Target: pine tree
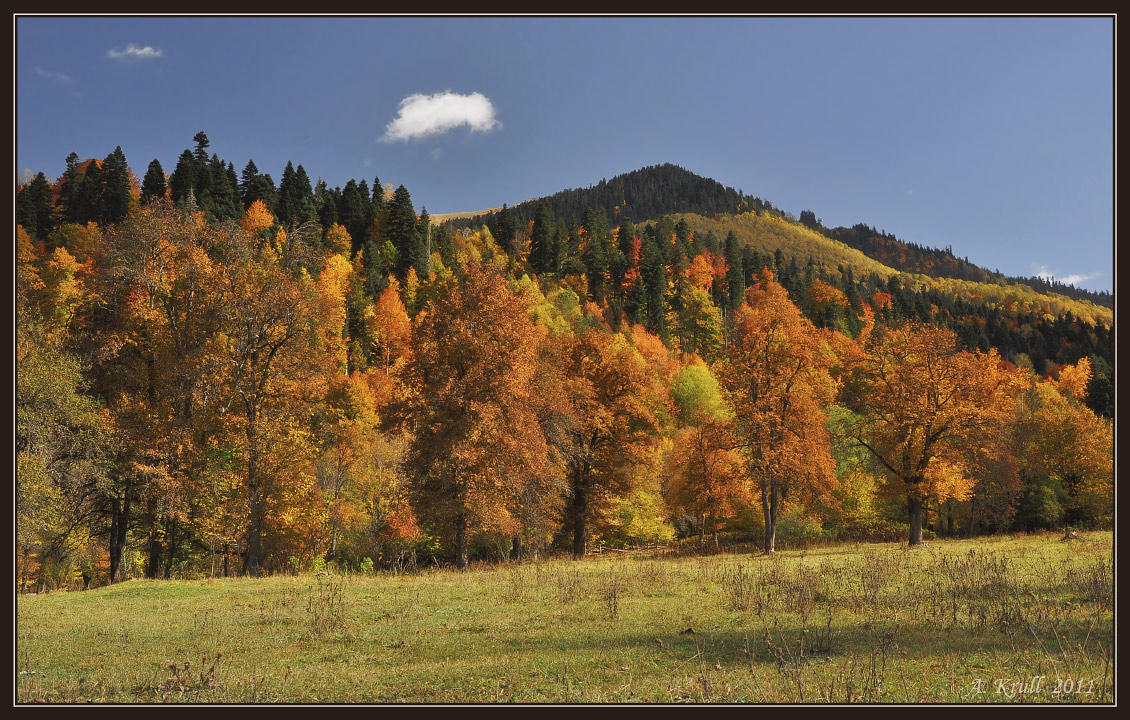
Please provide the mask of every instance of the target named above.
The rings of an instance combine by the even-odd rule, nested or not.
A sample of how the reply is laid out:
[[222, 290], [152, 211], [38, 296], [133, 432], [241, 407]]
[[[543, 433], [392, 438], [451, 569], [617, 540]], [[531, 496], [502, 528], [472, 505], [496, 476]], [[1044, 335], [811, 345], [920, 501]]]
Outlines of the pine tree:
[[502, 208], [498, 215], [497, 224], [494, 234], [495, 238], [501, 249], [511, 256], [515, 254], [515, 241], [518, 229], [516, 220], [514, 214], [510, 212], [505, 202]]
[[409, 192], [403, 184], [396, 189], [389, 205], [386, 235], [398, 254], [396, 270], [398, 277], [404, 278], [410, 268], [418, 265], [420, 244], [418, 240], [417, 219]]
[[422, 207], [417, 229], [417, 257], [415, 265], [418, 277], [426, 281], [431, 277], [432, 230], [433, 230], [430, 217], [425, 207]]
[[116, 223], [125, 218], [128, 213], [131, 199], [130, 172], [127, 162], [121, 147], [117, 146], [115, 150], [104, 160], [102, 171], [102, 178], [103, 188], [101, 200], [102, 211], [101, 220], [105, 223]]
[[186, 149], [180, 155], [176, 166], [169, 180], [172, 201], [176, 204], [182, 204], [190, 193], [196, 195], [197, 177], [196, 161], [191, 151]]
[[664, 263], [664, 252], [650, 235], [643, 242], [642, 280], [646, 294], [646, 305], [645, 326], [649, 331], [658, 336], [668, 345], [670, 341], [670, 333], [667, 326], [667, 305], [666, 301], [667, 281], [667, 269]]
[[28, 234], [39, 239], [46, 239], [53, 227], [53, 214], [52, 191], [43, 172], [39, 172], [30, 182], [18, 189], [16, 202], [17, 212], [17, 222], [22, 225]]
[[590, 296], [599, 303], [604, 300], [606, 278], [611, 265], [611, 256], [610, 232], [607, 219], [603, 212], [586, 208], [582, 219], [584, 248], [582, 260], [585, 264]]
[[556, 271], [554, 240], [554, 230], [555, 220], [553, 212], [548, 203], [543, 201], [538, 207], [531, 233], [529, 257], [529, 261], [532, 271], [538, 274], [542, 274]]
[[59, 197], [61, 221], [66, 222], [77, 222], [77, 207], [79, 190], [84, 178], [83, 174], [80, 168], [80, 159], [76, 153], [72, 152], [66, 158], [66, 169], [60, 181]]
[[149, 165], [145, 176], [142, 183], [140, 200], [142, 204], [147, 204], [154, 200], [160, 200], [165, 197], [167, 188], [165, 176], [160, 162], [155, 158]]

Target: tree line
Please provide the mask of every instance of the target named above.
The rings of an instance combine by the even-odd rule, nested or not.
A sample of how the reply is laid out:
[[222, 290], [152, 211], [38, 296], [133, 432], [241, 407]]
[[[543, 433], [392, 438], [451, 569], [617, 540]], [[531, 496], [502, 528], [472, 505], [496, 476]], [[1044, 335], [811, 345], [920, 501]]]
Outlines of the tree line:
[[770, 553], [782, 531], [791, 539], [923, 537], [1111, 522], [1113, 477], [1111, 424], [1084, 404], [1095, 373], [1086, 355], [1043, 376], [989, 348], [970, 348], [945, 325], [893, 311], [900, 288], [852, 297], [816, 267], [797, 298], [795, 262], [748, 252], [733, 238], [702, 237], [667, 217], [640, 227], [588, 208], [575, 231], [557, 220], [545, 202], [529, 224], [512, 219], [491, 229], [434, 228], [403, 188], [378, 194], [358, 183], [317, 196], [297, 169], [286, 175], [292, 199], [271, 198], [269, 179], [247, 170], [237, 213], [230, 164], [208, 156], [202, 132], [164, 186], [133, 184], [123, 216], [74, 216], [58, 182], [50, 198], [55, 220], [17, 229], [17, 581], [21, 587], [62, 585], [80, 567], [112, 583], [126, 577], [279, 572], [310, 562], [389, 565], [434, 555], [466, 568], [473, 557], [509, 556], [558, 545], [581, 558], [592, 543], [754, 534]]

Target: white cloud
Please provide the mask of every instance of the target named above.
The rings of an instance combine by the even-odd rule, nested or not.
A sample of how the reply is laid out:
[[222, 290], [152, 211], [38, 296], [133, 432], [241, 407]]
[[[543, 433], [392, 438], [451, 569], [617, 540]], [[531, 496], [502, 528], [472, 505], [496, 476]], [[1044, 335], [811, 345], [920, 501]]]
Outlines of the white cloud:
[[1082, 282], [1100, 277], [1102, 273], [1098, 272], [1087, 274], [1073, 274], [1061, 277], [1051, 273], [1045, 265], [1033, 266], [1036, 276], [1049, 281], [1053, 280], [1066, 285], [1078, 285]]
[[445, 92], [432, 95], [414, 94], [404, 98], [400, 103], [397, 117], [386, 126], [386, 134], [380, 139], [385, 142], [405, 141], [443, 133], [465, 124], [473, 131], [486, 132], [502, 125], [495, 119], [495, 109], [488, 98], [477, 92], [467, 95]]
[[163, 57], [163, 51], [149, 46], [140, 47], [131, 43], [121, 50], [112, 48], [107, 52], [107, 56], [116, 60], [134, 60], [158, 58]]
[[68, 76], [62, 73], [53, 71], [46, 70], [37, 66], [35, 69], [36, 74], [42, 77], [53, 81], [63, 85], [69, 85], [73, 84], [73, 80]]

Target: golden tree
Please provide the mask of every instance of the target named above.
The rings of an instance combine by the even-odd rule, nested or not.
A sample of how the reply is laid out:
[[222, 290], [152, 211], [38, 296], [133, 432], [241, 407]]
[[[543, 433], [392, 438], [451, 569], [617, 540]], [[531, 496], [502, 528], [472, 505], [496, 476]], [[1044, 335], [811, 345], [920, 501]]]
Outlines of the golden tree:
[[999, 428], [1012, 408], [1013, 391], [1021, 381], [1017, 374], [1005, 371], [995, 350], [985, 354], [972, 354], [959, 348], [953, 331], [934, 325], [909, 324], [897, 329], [877, 328], [861, 351], [845, 363], [849, 370], [845, 390], [846, 404], [860, 414], [850, 433], [905, 490], [910, 523], [909, 544], [914, 547], [922, 541], [923, 507], [926, 499], [967, 498], [976, 481], [969, 474], [969, 450]]
[[827, 430], [825, 409], [837, 390], [829, 372], [833, 357], [821, 334], [788, 298], [785, 289], [773, 280], [769, 270], [763, 270], [755, 287], [747, 292], [748, 301], [734, 313], [734, 335], [718, 368], [718, 376], [733, 405], [738, 445], [744, 450], [753, 482], [759, 486], [765, 523], [764, 552], [774, 553], [777, 521], [781, 502], [791, 493], [813, 497], [824, 497], [834, 485], [834, 467]]
[[655, 412], [662, 404], [662, 392], [655, 368], [626, 337], [592, 327], [578, 336], [564, 335], [555, 343], [543, 381], [553, 390], [543, 397], [539, 412], [546, 437], [561, 455], [566, 467], [568, 521], [573, 530], [573, 555], [576, 560], [585, 555], [589, 526], [616, 496], [627, 494], [637, 477], [639, 467], [655, 460], [653, 449], [660, 428]]
[[457, 566], [467, 569], [470, 536], [478, 532], [494, 532], [513, 537], [520, 529], [514, 501], [521, 496], [530, 478], [546, 473], [548, 451], [534, 411], [533, 379], [536, 369], [541, 330], [528, 318], [529, 308], [524, 299], [509, 290], [504, 276], [471, 262], [466, 266], [467, 275], [452, 281], [426, 311], [417, 331], [418, 344], [407, 371], [415, 433], [407, 463], [414, 473], [414, 499], [417, 516], [433, 525], [452, 549]]

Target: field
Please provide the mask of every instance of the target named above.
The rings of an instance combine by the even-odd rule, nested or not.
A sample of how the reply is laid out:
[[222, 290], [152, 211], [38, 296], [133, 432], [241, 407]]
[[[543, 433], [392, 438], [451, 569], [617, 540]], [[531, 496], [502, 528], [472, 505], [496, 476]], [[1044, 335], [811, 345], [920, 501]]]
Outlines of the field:
[[913, 551], [897, 544], [859, 544], [780, 552], [772, 557], [732, 554], [686, 557], [607, 554], [576, 563], [557, 558], [475, 568], [469, 573], [437, 568], [406, 574], [296, 576], [188, 581], [133, 581], [87, 591], [17, 598], [17, 702], [400, 702], [440, 703], [767, 702], [1114, 702], [1112, 533], [1089, 533], [1081, 541], [1063, 542], [1055, 535], [932, 542]]

